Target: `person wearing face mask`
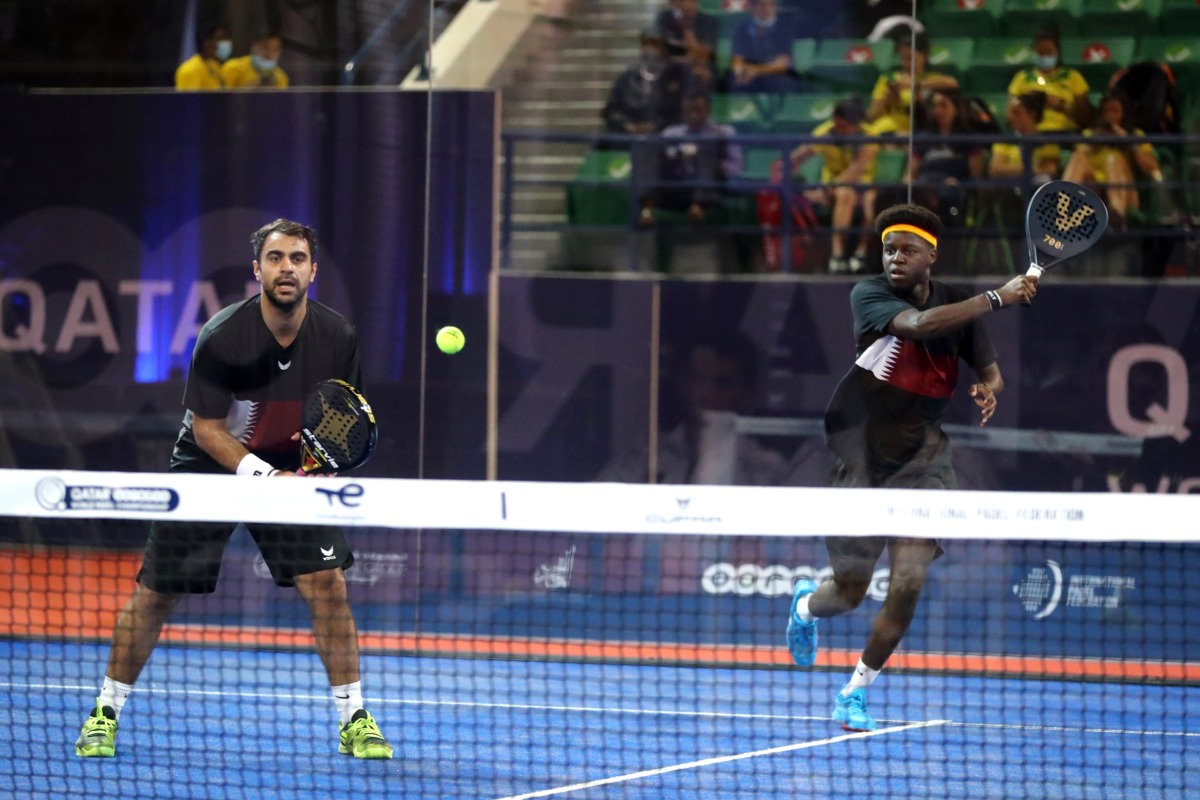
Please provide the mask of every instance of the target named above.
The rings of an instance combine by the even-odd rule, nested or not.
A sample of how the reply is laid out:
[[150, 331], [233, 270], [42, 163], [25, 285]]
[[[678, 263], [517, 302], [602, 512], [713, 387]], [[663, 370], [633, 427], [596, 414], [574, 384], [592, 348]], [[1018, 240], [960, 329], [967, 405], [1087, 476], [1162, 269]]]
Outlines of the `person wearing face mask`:
[[[602, 113], [607, 132], [618, 134], [647, 134], [659, 132], [667, 126], [682, 122], [682, 102], [689, 83], [688, 65], [668, 60], [666, 42], [656, 30], [648, 29], [641, 34], [641, 52], [638, 62], [625, 69], [616, 79], [610, 89], [607, 101]], [[609, 142], [610, 147], [625, 146]]]
[[1047, 96], [1046, 108], [1038, 128], [1041, 132], [1078, 131], [1089, 123], [1094, 112], [1088, 99], [1089, 87], [1085, 78], [1076, 70], [1062, 65], [1059, 33], [1056, 26], [1049, 25], [1035, 34], [1032, 44], [1034, 54], [1032, 67], [1021, 70], [1013, 78], [1008, 88], [1009, 97], [1016, 97], [1026, 92], [1041, 91]]
[[175, 89], [180, 90], [219, 90], [226, 87], [221, 74], [222, 63], [228, 60], [232, 54], [232, 42], [227, 25], [217, 24], [210, 27], [198, 37], [196, 53], [179, 65], [175, 72]]
[[778, 14], [776, 0], [750, 0], [749, 7], [751, 14], [734, 29], [731, 41], [731, 65], [727, 88], [732, 92], [780, 93], [800, 90], [801, 86], [793, 66], [792, 51], [796, 30], [793, 17]]
[[220, 70], [226, 85], [231, 88], [254, 87], [287, 88], [289, 84], [288, 75], [277, 65], [283, 49], [282, 37], [274, 33], [270, 33], [252, 41], [250, 55], [227, 60]]

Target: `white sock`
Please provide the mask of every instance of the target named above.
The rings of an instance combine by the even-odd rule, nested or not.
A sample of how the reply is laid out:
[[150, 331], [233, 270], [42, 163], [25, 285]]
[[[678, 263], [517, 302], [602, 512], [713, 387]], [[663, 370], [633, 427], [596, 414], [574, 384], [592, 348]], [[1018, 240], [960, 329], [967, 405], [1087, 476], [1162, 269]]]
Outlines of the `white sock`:
[[795, 604], [793, 613], [799, 620], [807, 624], [814, 622], [816, 618], [809, 610], [809, 601], [812, 596], [811, 593], [801, 597]]
[[106, 675], [98, 698], [99, 705], [111, 707], [118, 719], [125, 703], [134, 686], [121, 683], [112, 679]]
[[856, 668], [849, 681], [841, 692], [844, 697], [858, 688], [868, 688], [882, 670], [870, 669], [860, 660]]
[[361, 680], [345, 685], [331, 687], [337, 710], [342, 725], [349, 723], [354, 713], [363, 707], [363, 703], [361, 687]]

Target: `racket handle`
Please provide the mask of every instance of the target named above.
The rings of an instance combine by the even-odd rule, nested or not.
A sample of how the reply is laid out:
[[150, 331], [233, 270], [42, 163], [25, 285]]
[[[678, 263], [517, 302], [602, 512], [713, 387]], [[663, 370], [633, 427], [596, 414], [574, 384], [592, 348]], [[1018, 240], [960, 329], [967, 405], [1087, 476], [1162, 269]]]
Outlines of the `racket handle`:
[[1031, 264], [1026, 273], [1027, 276], [1038, 278], [1044, 273], [1045, 269], [1037, 264]]

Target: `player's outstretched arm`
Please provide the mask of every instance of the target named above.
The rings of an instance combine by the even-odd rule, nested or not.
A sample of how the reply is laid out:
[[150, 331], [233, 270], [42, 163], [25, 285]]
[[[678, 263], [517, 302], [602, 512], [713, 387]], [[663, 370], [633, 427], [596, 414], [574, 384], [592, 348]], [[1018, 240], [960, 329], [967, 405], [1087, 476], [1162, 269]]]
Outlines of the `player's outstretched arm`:
[[999, 289], [973, 296], [958, 302], [934, 307], [926, 310], [908, 309], [897, 314], [888, 325], [888, 332], [899, 337], [917, 340], [931, 339], [945, 335], [992, 311], [1020, 302], [1028, 304], [1037, 293], [1037, 278], [1023, 275], [1015, 277]]

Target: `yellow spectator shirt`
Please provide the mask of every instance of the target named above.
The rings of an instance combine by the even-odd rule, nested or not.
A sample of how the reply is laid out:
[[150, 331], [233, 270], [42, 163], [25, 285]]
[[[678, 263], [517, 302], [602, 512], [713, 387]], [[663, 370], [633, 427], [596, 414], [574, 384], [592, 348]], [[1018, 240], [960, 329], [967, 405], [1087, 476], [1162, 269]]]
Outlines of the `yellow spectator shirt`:
[[[1019, 143], [993, 143], [991, 150], [990, 159], [992, 164], [1018, 165], [1022, 163], [1021, 148]], [[1057, 164], [1061, 164], [1062, 148], [1057, 143], [1048, 143], [1033, 147], [1031, 164], [1035, 175], [1038, 171], [1037, 166], [1047, 160], [1052, 160]]]
[[247, 56], [231, 59], [225, 62], [221, 69], [221, 73], [226, 85], [231, 88], [252, 87], [262, 87], [287, 88], [289, 83], [287, 74], [278, 66], [269, 72], [261, 73], [253, 66], [252, 56]]
[[218, 90], [225, 88], [225, 83], [221, 75], [221, 63], [215, 59], [205, 59], [201, 54], [197, 53], [179, 65], [175, 73], [175, 89], [180, 90]]
[[[868, 147], [877, 150], [881, 146], [877, 143], [851, 144], [813, 143], [813, 150], [823, 157], [823, 162], [820, 181], [825, 184], [832, 183], [853, 163], [860, 147]], [[863, 123], [857, 135], [870, 136], [883, 135], [894, 132], [889, 119], [884, 118], [875, 123]], [[812, 132], [812, 136], [833, 138], [838, 135], [833, 132], [834, 120], [828, 120], [816, 127]], [[873, 180], [875, 163], [873, 158], [866, 168], [859, 182], [868, 183]]]
[[[908, 131], [910, 123], [910, 105], [912, 101], [912, 89], [900, 89], [899, 99], [895, 104], [886, 107], [883, 116], [875, 121], [889, 120], [893, 131]], [[883, 99], [887, 96], [890, 83], [907, 73], [896, 71], [889, 75], [880, 75], [873, 89], [870, 99], [872, 103]], [[949, 79], [948, 75], [936, 72], [926, 71], [918, 80], [918, 84], [929, 79]], [[926, 98], [919, 97], [918, 101], [922, 101]]]
[[[1052, 97], [1060, 98], [1068, 107], [1073, 106], [1077, 97], [1087, 95], [1089, 87], [1083, 76], [1076, 70], [1060, 66], [1047, 75], [1043, 75], [1033, 68], [1022, 70], [1015, 75], [1008, 88], [1008, 95], [1015, 96], [1032, 91], [1041, 91]], [[1047, 107], [1037, 129], [1041, 131], [1073, 131], [1078, 129], [1076, 123], [1066, 113]]]
[[[1095, 180], [1101, 182], [1107, 180], [1106, 171], [1106, 164], [1108, 157], [1114, 155], [1127, 158], [1131, 161], [1131, 168], [1136, 175], [1137, 169], [1136, 164], [1129, 155], [1128, 145], [1105, 143], [1105, 144], [1091, 144], [1090, 160]], [[1139, 143], [1130, 143], [1137, 151], [1154, 155], [1153, 145], [1148, 141], [1143, 141]], [[1089, 128], [1082, 132], [1084, 136], [1101, 135], [1111, 135], [1107, 132], [1100, 132]], [[1133, 138], [1144, 136], [1144, 132], [1140, 129], [1133, 129], [1129, 135]]]

